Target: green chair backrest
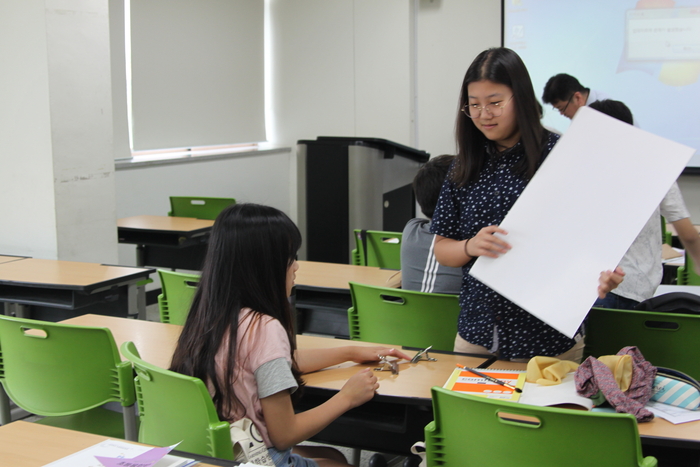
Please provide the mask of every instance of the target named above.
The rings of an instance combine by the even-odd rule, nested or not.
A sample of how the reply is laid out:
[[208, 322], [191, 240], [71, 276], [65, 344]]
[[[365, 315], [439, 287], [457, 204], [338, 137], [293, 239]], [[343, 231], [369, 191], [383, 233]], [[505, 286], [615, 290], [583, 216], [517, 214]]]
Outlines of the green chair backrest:
[[685, 373], [700, 380], [700, 348], [697, 344], [697, 339], [700, 334], [700, 315], [680, 314], [675, 313], [592, 308], [586, 321], [585, 356], [614, 355], [625, 346], [637, 346], [646, 360], [656, 366], [672, 368]]
[[654, 457], [643, 457], [636, 419], [630, 414], [605, 413], [535, 406], [474, 396], [435, 387], [431, 389], [434, 418], [425, 428], [426, 457], [428, 466], [493, 467], [543, 467], [567, 465], [605, 467], [652, 467], [658, 464]]
[[435, 350], [453, 351], [460, 308], [457, 295], [427, 293], [359, 284], [350, 282], [350, 289], [353, 306], [348, 310], [348, 318], [350, 338], [356, 340], [424, 348], [432, 345]]
[[401, 232], [374, 231], [372, 230], [359, 230], [357, 228], [354, 232], [356, 243], [356, 247], [352, 252], [352, 258], [353, 264], [400, 270], [401, 266], [400, 255], [402, 236]]
[[184, 325], [190, 308], [190, 306], [200, 278], [199, 274], [192, 274], [163, 270], [158, 270], [162, 289], [162, 293], [158, 296], [158, 302], [161, 322], [180, 325]]
[[215, 220], [219, 213], [228, 206], [236, 203], [235, 198], [203, 197], [186, 197], [170, 196], [171, 211], [167, 215], [177, 217], [187, 217], [201, 219]]
[[685, 255], [685, 262], [684, 266], [680, 266], [677, 271], [677, 285], [700, 285], [700, 276], [695, 271], [694, 267], [694, 263], [691, 257], [686, 250]]
[[672, 245], [672, 233], [666, 229], [666, 223], [665, 219], [662, 215], [661, 218], [661, 223], [662, 243], [664, 243], [670, 245]]
[[140, 421], [138, 442], [164, 447], [181, 442], [177, 449], [182, 451], [230, 460], [234, 460], [229, 423], [220, 421], [210, 395], [204, 383], [199, 379], [163, 369], [142, 360], [133, 342], [124, 342], [121, 347], [121, 352], [133, 365], [136, 375], [135, 381]]
[[[133, 409], [127, 409], [134, 404], [135, 396], [131, 365], [122, 361], [113, 337], [109, 329], [46, 322], [0, 315], [0, 382], [4, 390], [3, 395], [2, 424], [8, 423], [10, 417], [8, 396], [21, 408], [31, 413], [47, 417], [38, 422], [41, 423], [110, 436], [136, 438]], [[109, 402], [119, 402], [125, 409], [123, 414], [98, 407]]]

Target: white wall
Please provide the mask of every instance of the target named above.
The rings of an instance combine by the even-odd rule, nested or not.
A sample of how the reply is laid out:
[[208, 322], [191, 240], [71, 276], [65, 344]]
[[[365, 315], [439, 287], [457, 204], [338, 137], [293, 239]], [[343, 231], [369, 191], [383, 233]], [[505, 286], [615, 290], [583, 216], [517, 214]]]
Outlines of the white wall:
[[0, 171], [0, 183], [4, 199], [0, 206], [0, 216], [3, 226], [0, 232], [0, 251], [5, 254], [55, 255], [57, 244], [55, 223], [51, 133], [49, 110], [49, 78], [47, 54], [46, 22], [44, 16], [44, 0], [28, 0], [20, 2], [0, 2], [0, 63], [3, 71], [0, 75], [0, 138], [3, 148], [3, 167]]
[[343, 0], [335, 1], [303, 0], [297, 1], [271, 0], [271, 24], [274, 55], [272, 60], [274, 126], [277, 130], [271, 139], [276, 143], [292, 146], [300, 139], [314, 139], [318, 136], [358, 136], [383, 138], [425, 150], [435, 155], [454, 151], [453, 129], [462, 78], [469, 64], [478, 53], [487, 48], [500, 45], [500, 2], [495, 0], [413, 0]]
[[[290, 213], [290, 181], [289, 177], [291, 157], [289, 151], [284, 150], [261, 154], [247, 154], [224, 159], [206, 159], [177, 164], [142, 166], [130, 169], [122, 168], [116, 171], [117, 218], [141, 215], [166, 215], [170, 209], [169, 196], [194, 196], [233, 197], [239, 202], [251, 202], [273, 206], [287, 213]], [[135, 245], [119, 245], [119, 264], [135, 265]]]
[[114, 178], [108, 13], [106, 0], [7, 0], [0, 3], [0, 60], [3, 72], [0, 78], [0, 136], [4, 155], [0, 183], [6, 195], [0, 211], [4, 227], [0, 232], [0, 251], [5, 254], [114, 263], [117, 255], [115, 221]]

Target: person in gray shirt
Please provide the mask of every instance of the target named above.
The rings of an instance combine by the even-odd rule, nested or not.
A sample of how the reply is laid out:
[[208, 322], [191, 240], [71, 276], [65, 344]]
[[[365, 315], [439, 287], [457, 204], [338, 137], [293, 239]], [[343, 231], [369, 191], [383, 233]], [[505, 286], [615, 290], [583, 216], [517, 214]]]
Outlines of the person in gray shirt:
[[442, 155], [431, 159], [419, 170], [413, 181], [413, 189], [418, 203], [422, 212], [427, 218], [414, 218], [407, 223], [403, 231], [401, 250], [402, 289], [424, 292], [451, 294], [459, 294], [462, 283], [462, 269], [440, 265], [435, 257], [433, 250], [435, 235], [430, 232], [430, 224], [443, 182], [455, 158], [451, 155]]

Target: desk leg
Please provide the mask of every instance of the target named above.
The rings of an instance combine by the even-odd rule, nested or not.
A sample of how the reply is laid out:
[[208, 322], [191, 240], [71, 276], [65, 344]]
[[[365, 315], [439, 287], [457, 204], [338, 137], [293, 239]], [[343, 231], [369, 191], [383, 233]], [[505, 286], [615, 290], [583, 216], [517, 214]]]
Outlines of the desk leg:
[[146, 320], [146, 306], [145, 287], [134, 283], [128, 285], [127, 293], [128, 295], [128, 317], [136, 317], [142, 320]]
[[145, 263], [145, 245], [137, 245], [136, 248], [136, 261], [137, 267], [144, 267]]
[[132, 404], [131, 406], [126, 407], [122, 407], [125, 430], [125, 439], [131, 441], [138, 441], [138, 433], [137, 422], [136, 405]]
[[19, 304], [15, 303], [4, 303], [4, 314], [7, 316], [11, 316], [21, 318], [30, 318], [30, 313], [29, 306]]
[[0, 424], [4, 425], [10, 423], [12, 420], [10, 405], [10, 401], [9, 397], [6, 393], [3, 386], [0, 384]]

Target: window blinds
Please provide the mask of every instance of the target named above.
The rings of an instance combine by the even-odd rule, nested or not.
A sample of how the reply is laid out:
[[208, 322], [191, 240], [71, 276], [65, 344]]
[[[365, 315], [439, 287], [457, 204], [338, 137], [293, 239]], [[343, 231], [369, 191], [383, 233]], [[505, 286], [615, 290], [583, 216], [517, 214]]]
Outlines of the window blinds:
[[131, 2], [131, 65], [133, 150], [142, 150], [256, 142], [265, 140], [264, 105], [264, 1], [255, 0], [138, 0]]

